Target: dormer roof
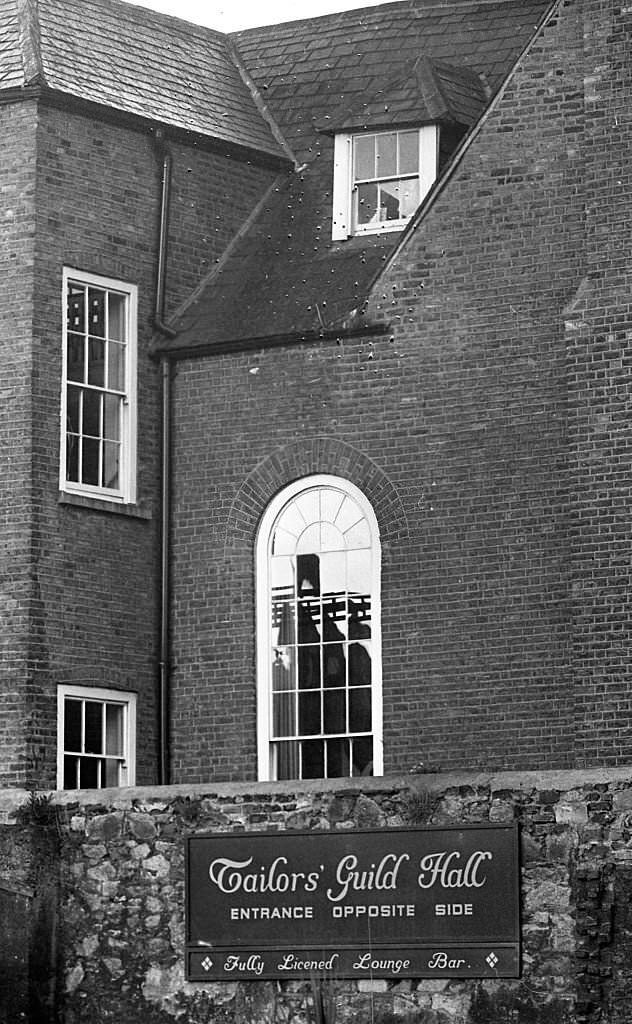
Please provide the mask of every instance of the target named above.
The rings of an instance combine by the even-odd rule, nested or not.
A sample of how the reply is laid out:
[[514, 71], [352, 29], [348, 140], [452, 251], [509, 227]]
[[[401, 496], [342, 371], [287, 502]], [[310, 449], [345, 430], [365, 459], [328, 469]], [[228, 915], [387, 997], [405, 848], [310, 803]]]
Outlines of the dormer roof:
[[384, 81], [371, 95], [363, 98], [350, 108], [344, 106], [327, 117], [325, 121], [317, 126], [321, 130], [333, 132], [345, 131], [358, 132], [362, 130], [424, 125], [430, 123], [456, 123], [469, 126], [477, 121], [486, 105], [488, 93], [482, 76], [473, 69], [436, 61], [423, 53]]

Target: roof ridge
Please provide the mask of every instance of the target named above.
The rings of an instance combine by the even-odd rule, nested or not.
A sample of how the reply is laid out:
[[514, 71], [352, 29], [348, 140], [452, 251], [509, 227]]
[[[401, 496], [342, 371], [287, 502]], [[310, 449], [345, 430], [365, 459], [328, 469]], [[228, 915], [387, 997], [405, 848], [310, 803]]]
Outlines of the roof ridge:
[[267, 124], [275, 140], [297, 168], [298, 162], [291, 148], [287, 142], [279, 126], [273, 117], [261, 94], [242, 59], [237, 47], [231, 38], [227, 35], [226, 40], [227, 50], [253, 100], [258, 111]]
[[45, 80], [41, 51], [41, 37], [38, 10], [38, 0], [16, 0], [18, 32], [19, 43], [24, 75], [24, 86], [39, 84], [44, 84]]
[[440, 84], [435, 69], [435, 64], [431, 57], [424, 53], [417, 58], [413, 68], [417, 75], [423, 99], [429, 113], [438, 118], [450, 113], [450, 108]]

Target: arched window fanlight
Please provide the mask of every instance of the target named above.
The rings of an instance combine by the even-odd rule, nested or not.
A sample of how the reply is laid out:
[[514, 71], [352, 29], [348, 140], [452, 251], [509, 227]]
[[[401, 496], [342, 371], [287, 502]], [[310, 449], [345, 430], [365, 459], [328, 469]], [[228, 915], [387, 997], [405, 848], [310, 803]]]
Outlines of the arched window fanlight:
[[275, 498], [263, 516], [257, 543], [258, 615], [259, 778], [265, 779], [329, 778], [382, 773], [379, 579], [380, 551], [377, 522], [370, 504], [355, 486], [337, 477], [319, 476], [298, 481]]

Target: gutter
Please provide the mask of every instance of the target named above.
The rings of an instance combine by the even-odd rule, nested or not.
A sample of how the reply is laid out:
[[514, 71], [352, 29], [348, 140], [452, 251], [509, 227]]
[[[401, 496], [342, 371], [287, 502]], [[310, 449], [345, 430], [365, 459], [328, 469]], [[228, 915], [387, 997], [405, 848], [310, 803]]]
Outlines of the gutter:
[[221, 341], [212, 341], [188, 345], [157, 352], [160, 358], [176, 361], [180, 359], [202, 357], [259, 350], [332, 340], [340, 340], [349, 338], [382, 336], [390, 331], [392, 325], [387, 321], [362, 324], [337, 328], [315, 329], [301, 332], [297, 331]]

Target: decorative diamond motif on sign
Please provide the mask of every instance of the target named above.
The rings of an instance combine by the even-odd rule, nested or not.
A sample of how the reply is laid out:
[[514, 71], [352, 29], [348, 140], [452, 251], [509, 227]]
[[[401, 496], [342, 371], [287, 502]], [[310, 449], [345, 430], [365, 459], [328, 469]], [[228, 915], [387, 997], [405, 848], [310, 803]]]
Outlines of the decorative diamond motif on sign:
[[498, 958], [494, 952], [492, 952], [487, 956], [486, 961], [490, 967], [490, 968], [494, 969], [498, 962]]
[[209, 971], [213, 967], [213, 962], [207, 955], [202, 961], [201, 965], [205, 971]]

